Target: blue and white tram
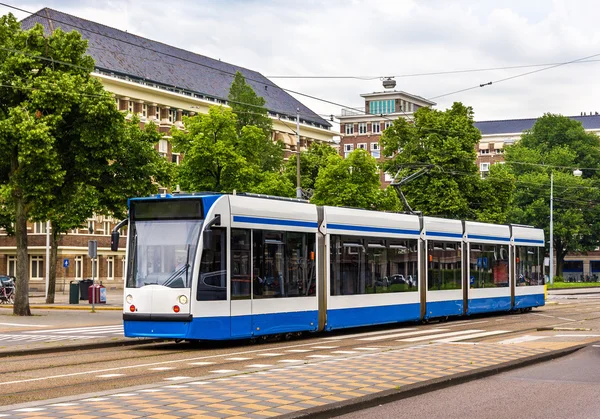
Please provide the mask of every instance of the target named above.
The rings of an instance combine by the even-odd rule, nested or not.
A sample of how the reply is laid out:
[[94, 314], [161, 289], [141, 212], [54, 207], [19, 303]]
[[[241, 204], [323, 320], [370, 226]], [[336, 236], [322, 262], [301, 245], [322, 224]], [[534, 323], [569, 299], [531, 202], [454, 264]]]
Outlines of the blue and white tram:
[[130, 199], [129, 218], [116, 227], [112, 236], [113, 249], [118, 248], [119, 229], [128, 223], [126, 277], [123, 315], [125, 336], [199, 340], [226, 340], [295, 332], [314, 332], [387, 323], [416, 321], [439, 317], [468, 315], [478, 313], [529, 309], [544, 304], [543, 274], [540, 255], [544, 245], [543, 231], [529, 227], [498, 225], [334, 207], [320, 207], [300, 201], [239, 195], [191, 194]]

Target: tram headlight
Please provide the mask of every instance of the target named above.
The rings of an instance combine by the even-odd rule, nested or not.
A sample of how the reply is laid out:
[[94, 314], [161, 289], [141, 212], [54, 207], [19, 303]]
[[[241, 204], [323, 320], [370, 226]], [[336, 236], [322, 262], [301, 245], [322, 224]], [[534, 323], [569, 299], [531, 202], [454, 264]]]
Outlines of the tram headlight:
[[133, 300], [133, 296], [130, 294], [126, 296], [126, 302], [129, 304], [131, 304]]
[[179, 303], [183, 305], [187, 304], [188, 300], [187, 296], [183, 295], [180, 295], [178, 298]]

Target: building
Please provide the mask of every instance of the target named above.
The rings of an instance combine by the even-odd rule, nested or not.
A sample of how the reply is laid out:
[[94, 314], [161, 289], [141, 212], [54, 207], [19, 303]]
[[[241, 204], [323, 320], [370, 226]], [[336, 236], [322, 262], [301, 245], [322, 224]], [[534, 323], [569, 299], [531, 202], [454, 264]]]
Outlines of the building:
[[[435, 103], [424, 98], [401, 91], [390, 91], [370, 93], [361, 95], [364, 99], [364, 108], [342, 109], [341, 114], [337, 117], [340, 121], [340, 155], [346, 157], [356, 149], [363, 149], [367, 151], [378, 160], [382, 159], [379, 140], [382, 132], [392, 124], [395, 119], [402, 118], [411, 119], [414, 112], [421, 107], [428, 106], [435, 106]], [[393, 180], [389, 174], [381, 173], [381, 179], [382, 185], [386, 185]]]
[[[489, 172], [491, 165], [504, 161], [504, 151], [506, 147], [511, 145], [518, 141], [524, 132], [531, 129], [538, 118], [529, 118], [528, 119], [496, 120], [475, 122], [475, 126], [480, 130], [482, 137], [477, 147], [477, 164], [482, 177], [486, 177]], [[573, 116], [568, 118], [581, 122], [585, 130], [600, 135], [600, 116], [597, 111], [594, 115], [591, 111], [589, 115], [583, 113], [579, 116]]]
[[[158, 146], [159, 152], [175, 164], [180, 164], [181, 156], [173, 153], [168, 134], [173, 126], [183, 129], [183, 116], [198, 113], [207, 113], [210, 106], [217, 105], [228, 106], [227, 96], [234, 75], [240, 71], [257, 94], [265, 99], [268, 112], [273, 121], [273, 139], [283, 141], [288, 155], [305, 149], [313, 142], [331, 143], [335, 134], [331, 129], [331, 124], [259, 73], [255, 71], [207, 57], [48, 8], [44, 8], [21, 21], [24, 30], [40, 23], [48, 34], [59, 28], [66, 32], [77, 30], [88, 43], [88, 54], [96, 61], [93, 76], [100, 80], [106, 90], [114, 94], [116, 107], [130, 116], [136, 114], [142, 123], [155, 122], [164, 136]], [[95, 276], [109, 287], [122, 288], [124, 261], [124, 249], [117, 252], [110, 252], [110, 233], [116, 221], [109, 218], [96, 217], [87, 221], [86, 225], [63, 238], [58, 250], [57, 289], [60, 293], [63, 282], [67, 288], [70, 280], [91, 277], [92, 269], [96, 270]], [[31, 290], [43, 290], [45, 275], [45, 223], [31, 223], [29, 227], [30, 280]], [[0, 233], [0, 273], [14, 274], [16, 249], [14, 238]], [[99, 257], [96, 268], [87, 255], [87, 240], [97, 240]], [[300, 145], [296, 138], [296, 121], [298, 114], [300, 121]], [[68, 260], [69, 268], [63, 268], [63, 261]]]

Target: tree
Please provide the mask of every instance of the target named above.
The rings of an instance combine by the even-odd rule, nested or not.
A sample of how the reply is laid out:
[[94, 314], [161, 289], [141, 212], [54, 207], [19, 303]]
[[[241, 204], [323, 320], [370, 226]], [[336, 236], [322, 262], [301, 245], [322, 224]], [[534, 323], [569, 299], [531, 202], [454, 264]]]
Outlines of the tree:
[[[239, 136], [236, 130], [236, 116], [230, 109], [215, 106], [210, 108], [208, 114], [202, 114], [185, 119], [186, 132], [173, 131], [173, 141], [176, 151], [186, 154], [180, 167], [178, 175], [179, 183], [184, 189], [221, 192], [242, 191], [263, 193], [267, 190], [276, 192], [273, 188], [279, 183], [283, 193], [288, 193], [292, 185], [285, 185], [285, 178], [275, 181], [272, 174], [278, 174], [283, 161], [282, 156], [277, 164], [273, 164], [272, 170], [265, 170], [264, 164], [269, 148], [264, 144], [271, 140], [264, 137], [262, 130], [253, 126], [243, 127]], [[265, 181], [269, 185], [261, 185]]]
[[[481, 132], [474, 126], [473, 109], [457, 102], [449, 109], [442, 111], [421, 107], [414, 115], [414, 122], [399, 117], [383, 134], [380, 141], [384, 156], [390, 158], [382, 165], [385, 171], [394, 175], [398, 172], [398, 181], [425, 166], [431, 166], [431, 170], [425, 175], [402, 186], [402, 190], [412, 208], [426, 215], [434, 215], [452, 218], [494, 220], [501, 222], [510, 201], [511, 183], [500, 182], [496, 176], [481, 180], [477, 172], [475, 148], [481, 137]], [[495, 186], [497, 196], [504, 196], [507, 202], [494, 202], [505, 205], [497, 207], [487, 199]], [[501, 178], [506, 176], [500, 171], [497, 176]]]
[[[63, 183], [52, 191], [54, 197], [51, 208], [39, 208], [40, 214], [36, 217], [36, 208], [32, 209], [32, 219], [51, 220], [51, 236], [49, 288], [46, 303], [54, 303], [57, 256], [59, 242], [70, 230], [78, 228], [89, 218], [97, 214], [113, 216], [118, 219], [126, 218], [127, 204], [128, 197], [145, 196], [157, 192], [158, 184], [165, 185], [170, 182], [170, 164], [156, 151], [155, 146], [162, 136], [154, 124], [147, 124], [142, 131], [137, 118], [128, 121], [121, 120], [117, 132], [107, 132], [106, 141], [96, 141], [87, 145], [79, 138], [71, 136], [66, 133], [57, 136], [57, 149], [67, 151], [59, 153], [61, 167], [66, 168]], [[65, 120], [74, 119], [83, 115], [71, 114], [62, 115]], [[69, 125], [83, 126], [83, 122], [74, 120]], [[108, 151], [108, 155], [103, 154]]]
[[[141, 163], [140, 146], [127, 141], [123, 115], [115, 109], [113, 96], [103, 90], [101, 83], [91, 75], [94, 65], [93, 60], [85, 54], [87, 43], [77, 32], [66, 33], [58, 29], [46, 37], [42, 26], [38, 25], [27, 31], [22, 30], [13, 15], [0, 17], [0, 102], [0, 179], [5, 213], [14, 215], [17, 250], [17, 275], [14, 313], [18, 315], [30, 315], [28, 295], [29, 281], [29, 268], [27, 246], [27, 220], [51, 220], [58, 234], [68, 225], [79, 224], [96, 210], [114, 211], [120, 204], [122, 215], [126, 197], [122, 194], [141, 187], [137, 177], [148, 173]], [[149, 176], [144, 182], [152, 182]], [[130, 154], [125, 160], [123, 154]]]
[[[329, 157], [338, 155], [336, 150], [328, 144], [315, 142], [310, 145], [307, 150], [300, 153], [301, 188], [305, 191], [313, 192], [315, 187], [315, 182], [321, 169], [325, 167], [329, 161]], [[286, 164], [285, 169], [285, 176], [293, 186], [297, 184], [297, 165], [296, 156], [292, 155]]]
[[[550, 174], [554, 179], [554, 209], [553, 213], [554, 241], [553, 245], [556, 252], [556, 274], [561, 277], [563, 270], [564, 257], [571, 251], [585, 251], [594, 249], [600, 242], [600, 196], [598, 188], [600, 184], [600, 152], [598, 137], [592, 133], [587, 133], [579, 122], [560, 115], [546, 114], [538, 119], [531, 130], [523, 134], [520, 141], [506, 150], [505, 158], [507, 168], [515, 175], [517, 184], [510, 219], [514, 223], [527, 224], [542, 228], [549, 234]], [[584, 173], [581, 178], [573, 176], [573, 169], [581, 167]]]
[[399, 209], [399, 200], [393, 188], [381, 189], [380, 184], [379, 172], [376, 160], [364, 150], [357, 149], [345, 159], [336, 154], [329, 157], [326, 167], [320, 170], [315, 183], [315, 192], [310, 202], [319, 205], [344, 206], [374, 210], [385, 210], [394, 211]]

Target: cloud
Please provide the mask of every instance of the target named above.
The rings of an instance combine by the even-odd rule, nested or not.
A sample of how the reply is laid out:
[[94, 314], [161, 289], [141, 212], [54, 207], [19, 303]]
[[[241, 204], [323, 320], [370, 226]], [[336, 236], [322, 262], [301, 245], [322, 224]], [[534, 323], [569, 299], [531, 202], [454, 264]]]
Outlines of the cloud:
[[[600, 31], [597, 27], [600, 11], [593, 0], [579, 0], [576, 7], [564, 0], [495, 1], [491, 0], [419, 1], [408, 0], [352, 1], [343, 0], [290, 2], [273, 0], [249, 1], [233, 0], [188, 2], [147, 0], [142, 3], [133, 1], [107, 2], [53, 0], [45, 2], [21, 0], [19, 6], [29, 10], [37, 10], [46, 6], [134, 33], [142, 36], [258, 71], [265, 75], [325, 75], [378, 76], [567, 61], [600, 52]], [[477, 119], [525, 118], [537, 116], [549, 111], [571, 115], [600, 108], [595, 104], [600, 88], [595, 76], [599, 62], [565, 66], [439, 99], [437, 107], [446, 108], [455, 100], [474, 107]], [[367, 81], [347, 79], [272, 79], [280, 86], [349, 106], [363, 106], [360, 93], [383, 90], [380, 80]], [[438, 76], [397, 78], [397, 89], [425, 97], [431, 97], [534, 70], [534, 68]], [[339, 106], [297, 96], [301, 101], [319, 114], [340, 114]]]

